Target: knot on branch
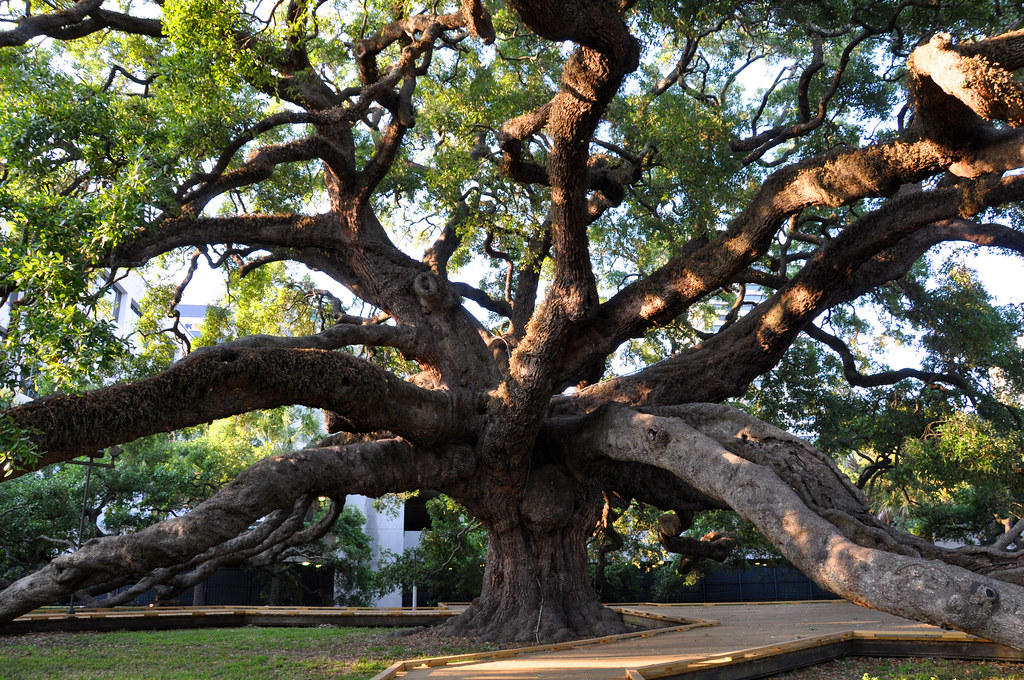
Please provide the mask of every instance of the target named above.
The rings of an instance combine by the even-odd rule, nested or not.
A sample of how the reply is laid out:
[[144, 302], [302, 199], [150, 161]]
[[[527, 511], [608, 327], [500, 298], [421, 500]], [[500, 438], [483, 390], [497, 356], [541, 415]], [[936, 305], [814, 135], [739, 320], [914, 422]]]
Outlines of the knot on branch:
[[[672, 438], [670, 433], [666, 430], [650, 424], [645, 431], [645, 436], [650, 445], [650, 449], [664, 449], [670, 442]], [[685, 530], [689, 525], [683, 527], [680, 531]]]
[[432, 272], [422, 272], [415, 277], [413, 284], [413, 290], [421, 302], [423, 314], [428, 314], [440, 308], [442, 297], [442, 288], [439, 277]]
[[971, 587], [972, 598], [980, 604], [987, 605], [991, 605], [997, 603], [999, 599], [999, 592], [987, 585], [976, 582], [972, 582]]
[[50, 567], [52, 573], [51, 577], [54, 582], [63, 586], [75, 586], [80, 582], [83, 576], [82, 571], [73, 561], [74, 553], [70, 555], [60, 557], [52, 561]]
[[955, 593], [947, 599], [945, 608], [951, 619], [957, 622], [957, 627], [979, 625], [991, 617], [998, 605], [1000, 599], [999, 592], [989, 585], [974, 581], [970, 583], [969, 592], [965, 593], [961, 592]]

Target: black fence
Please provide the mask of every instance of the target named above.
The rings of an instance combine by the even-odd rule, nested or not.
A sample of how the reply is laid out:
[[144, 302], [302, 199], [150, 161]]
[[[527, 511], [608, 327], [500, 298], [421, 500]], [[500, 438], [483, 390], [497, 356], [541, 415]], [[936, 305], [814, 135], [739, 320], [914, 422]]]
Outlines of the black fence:
[[[182, 605], [282, 605], [329, 606], [333, 604], [333, 568], [295, 565], [274, 577], [266, 572], [236, 568], [222, 568], [209, 577], [203, 585], [198, 598], [193, 587], [174, 597], [174, 603]], [[822, 589], [797, 569], [790, 567], [755, 566], [743, 569], [714, 571], [706, 575], [695, 585], [679, 588], [658, 598], [651, 594], [653, 579], [647, 575], [629, 591], [614, 594], [617, 601], [653, 601], [658, 599], [673, 602], [747, 602], [836, 599], [834, 595]], [[156, 597], [152, 590], [133, 599], [129, 605], [144, 606], [155, 603]], [[422, 588], [418, 597], [420, 605], [425, 605], [429, 596]], [[405, 592], [403, 605], [411, 605], [411, 592]]]
[[[283, 572], [273, 575], [267, 572], [238, 568], [222, 568], [213, 573], [201, 586], [187, 589], [165, 604], [178, 604], [184, 606], [199, 604], [210, 606], [223, 605], [238, 605], [329, 606], [333, 604], [334, 573], [332, 568], [294, 564]], [[125, 606], [147, 606], [156, 603], [156, 594], [151, 589], [135, 598]], [[195, 596], [199, 587], [199, 598]]]
[[764, 566], [741, 569], [716, 571], [707, 574], [695, 585], [679, 589], [672, 599], [678, 602], [746, 602], [837, 599], [837, 596], [824, 590], [794, 567], [776, 567]]

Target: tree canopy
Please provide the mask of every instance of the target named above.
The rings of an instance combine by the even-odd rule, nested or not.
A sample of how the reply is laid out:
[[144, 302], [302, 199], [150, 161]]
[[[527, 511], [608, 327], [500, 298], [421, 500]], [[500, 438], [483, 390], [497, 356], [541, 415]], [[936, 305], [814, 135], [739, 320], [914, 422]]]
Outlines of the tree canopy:
[[[700, 511], [734, 509], [819, 584], [856, 602], [1024, 648], [1017, 465], [1024, 366], [1019, 309], [997, 305], [950, 250], [967, 247], [1024, 253], [1018, 206], [1024, 195], [1024, 93], [1015, 72], [1024, 65], [1024, 14], [1006, 3], [947, 1], [710, 2], [629, 0], [465, 0], [455, 3], [168, 0], [157, 2], [8, 3], [0, 20], [0, 291], [11, 316], [3, 343], [7, 391], [41, 396], [6, 410], [0, 423], [8, 479], [111, 446], [252, 411], [296, 404], [326, 411], [330, 437], [310, 447], [263, 458], [190, 513], [129, 534], [99, 538], [0, 591], [0, 621], [81, 590], [196, 573], [226, 554], [315, 536], [296, 523], [315, 498], [432, 489], [460, 503], [488, 532], [482, 597], [447, 630], [505, 639], [554, 639], [617, 631], [622, 623], [601, 606], [587, 576], [587, 541], [611, 495], [673, 511], [658, 535], [669, 550], [700, 553], [714, 543], [680, 537]], [[126, 270], [187, 262], [189, 277], [200, 259], [230, 274], [241, 316], [182, 359], [132, 360], [103, 311], [107, 293]], [[916, 505], [937, 507], [950, 497], [989, 508], [1005, 531], [977, 525], [967, 533], [988, 545], [940, 547], [877, 516], [864, 491], [906, 496], [916, 474], [924, 483]], [[918, 346], [920, 366], [883, 366], [883, 355], [857, 342], [875, 329], [886, 342]], [[272, 305], [267, 280], [287, 285], [293, 302]], [[180, 285], [153, 293], [153, 305], [180, 302]], [[338, 288], [300, 280], [304, 267]], [[746, 413], [723, 403], [746, 395]], [[819, 449], [785, 431], [815, 435]]]

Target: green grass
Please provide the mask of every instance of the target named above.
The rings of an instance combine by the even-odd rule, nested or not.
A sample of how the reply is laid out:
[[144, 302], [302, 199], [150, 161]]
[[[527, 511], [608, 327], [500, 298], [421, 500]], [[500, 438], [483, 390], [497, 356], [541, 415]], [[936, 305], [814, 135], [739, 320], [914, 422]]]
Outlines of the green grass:
[[923, 658], [882, 658], [848, 657], [777, 676], [775, 680], [1024, 680], [1024, 665], [1012, 663], [969, 661]]
[[233, 680], [312, 679], [356, 680], [370, 677], [399, 660], [417, 657], [454, 654], [487, 649], [456, 643], [452, 644], [432, 636], [389, 637], [384, 629], [323, 627], [319, 628], [250, 628], [101, 633], [61, 633], [0, 637], [0, 680], [30, 680], [48, 678], [63, 680], [151, 680], [174, 679], [204, 680], [220, 678]]

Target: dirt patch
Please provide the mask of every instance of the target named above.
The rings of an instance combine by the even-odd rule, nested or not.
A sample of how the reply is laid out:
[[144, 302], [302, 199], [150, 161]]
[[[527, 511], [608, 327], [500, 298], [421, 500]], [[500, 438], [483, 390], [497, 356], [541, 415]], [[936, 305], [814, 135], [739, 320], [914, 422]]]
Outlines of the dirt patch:
[[360, 641], [350, 638], [339, 644], [338, 648], [332, 651], [331, 658], [350, 659], [369, 658], [383, 654], [400, 659], [441, 656], [492, 651], [529, 646], [525, 643], [491, 643], [475, 637], [454, 637], [440, 634], [436, 628], [421, 628], [417, 629], [382, 630], [360, 637]]

